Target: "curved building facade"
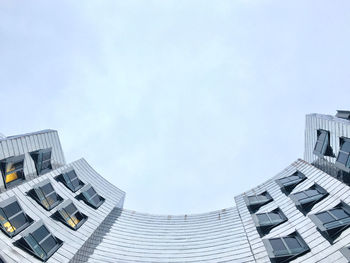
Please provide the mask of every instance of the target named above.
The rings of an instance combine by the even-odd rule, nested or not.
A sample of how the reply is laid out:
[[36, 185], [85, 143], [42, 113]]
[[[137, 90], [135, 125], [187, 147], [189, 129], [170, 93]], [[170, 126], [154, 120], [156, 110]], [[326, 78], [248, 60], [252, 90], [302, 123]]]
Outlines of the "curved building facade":
[[46, 130], [22, 135], [0, 138], [0, 168], [1, 172], [0, 189], [0, 262], [198, 262], [349, 262], [350, 258], [350, 173], [350, 112], [338, 111], [336, 116], [313, 114], [306, 115], [305, 144], [304, 159], [296, 160], [278, 174], [252, 189], [235, 197], [232, 207], [207, 213], [177, 216], [140, 213], [123, 208], [125, 193], [104, 179], [83, 159], [67, 164], [56, 130]]

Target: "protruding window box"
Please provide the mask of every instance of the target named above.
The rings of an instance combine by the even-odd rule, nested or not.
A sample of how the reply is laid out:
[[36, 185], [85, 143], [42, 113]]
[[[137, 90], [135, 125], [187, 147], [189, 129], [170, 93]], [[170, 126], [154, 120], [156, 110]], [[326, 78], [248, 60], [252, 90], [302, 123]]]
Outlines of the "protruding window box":
[[300, 183], [306, 179], [306, 176], [302, 173], [299, 171], [297, 171], [291, 175], [287, 177], [281, 178], [276, 180], [276, 182], [280, 187], [282, 192], [286, 194], [287, 195], [289, 195], [292, 190]]
[[52, 234], [46, 226], [44, 225], [42, 219], [41, 221], [36, 222], [21, 234], [21, 239], [15, 242], [15, 246], [16, 245], [26, 251], [45, 262], [62, 246], [63, 242]]
[[63, 201], [63, 198], [56, 193], [49, 179], [46, 179], [34, 186], [33, 189], [28, 192], [28, 195], [32, 197], [35, 200], [43, 207], [47, 210], [49, 211]]
[[297, 193], [292, 194], [289, 196], [296, 206], [304, 215], [308, 213], [316, 203], [317, 203], [323, 199], [328, 196], [328, 192], [316, 183], [308, 189]]
[[4, 233], [10, 237], [12, 237], [16, 235], [29, 226], [33, 221], [29, 216], [25, 214], [16, 197], [13, 196], [1, 202], [0, 203], [0, 218], [1, 228]]
[[253, 220], [260, 236], [263, 236], [267, 234], [275, 227], [287, 221], [288, 219], [278, 207], [270, 212], [265, 213], [253, 214], [252, 215]]
[[94, 188], [89, 184], [88, 184], [81, 189], [81, 194], [77, 196], [78, 200], [82, 200], [88, 205], [94, 208], [95, 209], [99, 208], [103, 203], [105, 200], [102, 196], [98, 195]]
[[330, 138], [329, 131], [323, 130], [319, 129], [321, 130], [317, 130], [317, 140], [314, 149], [313, 153], [319, 157], [322, 158], [325, 156], [329, 156], [334, 157], [333, 151], [330, 145], [330, 141], [329, 136]]
[[324, 211], [314, 214], [308, 216], [314, 223], [317, 227], [318, 231], [329, 241], [332, 243], [344, 230], [350, 226], [350, 206], [345, 203], [342, 200], [338, 205], [333, 208], [329, 210]]
[[87, 219], [88, 217], [84, 214], [79, 211], [71, 200], [65, 200], [64, 202], [60, 204], [57, 208], [57, 212], [53, 215], [54, 218], [60, 221], [72, 229], [75, 230], [79, 229], [84, 223]]
[[24, 164], [24, 155], [19, 155], [21, 156], [15, 156], [4, 159], [0, 161], [1, 170], [5, 188], [15, 185], [21, 181], [25, 179], [23, 170]]
[[40, 175], [44, 174], [52, 170], [51, 158], [52, 152], [52, 148], [47, 148], [49, 149], [43, 149], [36, 151], [30, 153], [31, 156], [35, 164], [36, 170], [37, 170], [37, 174]]
[[348, 173], [350, 173], [350, 157], [349, 159], [350, 151], [350, 139], [348, 138], [343, 137], [341, 138], [340, 139], [340, 149], [335, 163], [336, 167]]
[[62, 182], [68, 188], [73, 192], [75, 192], [82, 188], [84, 185], [84, 184], [78, 177], [74, 169], [68, 169], [60, 175], [56, 177], [56, 180]]
[[259, 208], [273, 200], [269, 193], [266, 191], [260, 194], [248, 196], [244, 196], [244, 199], [247, 206], [251, 213], [252, 212], [256, 212]]
[[287, 236], [268, 239], [262, 239], [268, 253], [269, 259], [270, 257], [271, 262], [278, 263], [287, 262], [300, 256], [310, 251], [310, 249], [306, 243], [297, 231]]

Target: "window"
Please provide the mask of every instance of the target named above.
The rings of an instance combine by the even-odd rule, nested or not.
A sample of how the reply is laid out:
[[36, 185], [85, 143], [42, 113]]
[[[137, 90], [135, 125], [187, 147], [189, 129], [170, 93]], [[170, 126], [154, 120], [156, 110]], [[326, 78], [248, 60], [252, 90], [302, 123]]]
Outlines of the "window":
[[297, 185], [306, 179], [305, 175], [299, 171], [297, 171], [290, 176], [279, 179], [276, 180], [276, 183], [281, 187], [282, 193], [283, 191], [286, 195], [290, 195], [289, 194], [295, 187]]
[[314, 222], [320, 232], [330, 241], [332, 241], [338, 237], [341, 233], [345, 229], [350, 226], [350, 206], [345, 203], [341, 201], [337, 206], [329, 210], [320, 212], [312, 215], [309, 215], [310, 219]]
[[350, 247], [344, 247], [339, 250], [350, 263]]
[[58, 249], [64, 242], [52, 235], [52, 234], [48, 229], [43, 223], [42, 220], [35, 223], [21, 234], [22, 238], [18, 240], [15, 244], [37, 257], [43, 261], [48, 260]]
[[97, 194], [93, 187], [89, 184], [88, 184], [81, 190], [82, 194], [82, 198], [85, 202], [87, 204], [91, 206], [96, 209], [106, 200], [104, 198]]
[[71, 200], [65, 200], [61, 205], [57, 207], [57, 211], [55, 215], [55, 217], [68, 226], [73, 229], [76, 230], [87, 220], [87, 216], [83, 214], [79, 211]]
[[52, 149], [50, 148], [46, 149], [43, 149], [30, 153], [31, 156], [34, 161], [38, 176], [48, 172], [52, 170], [51, 159], [51, 153]]
[[8, 236], [13, 237], [31, 224], [33, 220], [25, 214], [17, 200], [18, 199], [14, 196], [11, 197], [5, 200], [0, 203], [0, 217], [1, 227], [2, 229]]
[[276, 262], [289, 262], [293, 257], [293, 259], [304, 254], [310, 250], [310, 249], [297, 231], [285, 237], [276, 238], [268, 239], [262, 239], [265, 246], [271, 261]]
[[259, 233], [261, 236], [265, 235], [270, 232], [271, 229], [281, 224], [286, 221], [287, 221], [287, 218], [279, 208], [277, 208], [273, 210], [273, 211], [265, 213], [253, 214], [252, 217], [255, 224]]
[[6, 188], [20, 181], [24, 180], [24, 174], [23, 170], [24, 164], [24, 155], [22, 155], [18, 156], [10, 157], [1, 161], [1, 171], [3, 176], [4, 184]]
[[74, 169], [70, 169], [58, 177], [58, 180], [63, 182], [72, 192], [75, 192], [84, 186], [84, 182], [80, 181], [75, 172]]
[[309, 212], [316, 203], [320, 201], [328, 195], [328, 192], [322, 188], [322, 187], [317, 184], [312, 185], [309, 189], [293, 194], [291, 194], [290, 197], [295, 204], [298, 209], [305, 214]]
[[273, 200], [269, 193], [266, 191], [260, 194], [249, 196], [244, 196], [244, 199], [248, 208], [251, 212], [255, 212], [256, 211], [262, 206], [272, 201]]
[[350, 139], [348, 138], [343, 138], [340, 138], [340, 148], [335, 164], [338, 168], [344, 171], [349, 173], [350, 171], [350, 162], [349, 158], [350, 150]]
[[317, 130], [317, 140], [314, 149], [313, 153], [318, 156], [321, 157], [326, 156], [330, 156], [334, 157], [333, 152], [330, 146], [329, 131], [323, 130]]
[[55, 207], [63, 200], [55, 191], [49, 179], [46, 179], [38, 184], [34, 186], [34, 187], [28, 194], [34, 199], [48, 211]]

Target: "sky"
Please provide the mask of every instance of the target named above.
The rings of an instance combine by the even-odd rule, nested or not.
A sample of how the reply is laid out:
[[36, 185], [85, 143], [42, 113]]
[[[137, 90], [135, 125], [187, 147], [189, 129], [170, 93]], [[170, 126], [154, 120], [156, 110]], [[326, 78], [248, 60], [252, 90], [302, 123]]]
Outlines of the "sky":
[[309, 113], [335, 114], [337, 109], [349, 109], [350, 57], [350, 1], [341, 1], [219, 0], [136, 1], [132, 0], [36, 1], [0, 0], [0, 68], [1, 116], [0, 132], [8, 136], [46, 129], [57, 129], [68, 163], [83, 157], [105, 178], [126, 192], [125, 208], [156, 214], [178, 214], [199, 213], [235, 206], [234, 197], [272, 177], [303, 155], [305, 115]]

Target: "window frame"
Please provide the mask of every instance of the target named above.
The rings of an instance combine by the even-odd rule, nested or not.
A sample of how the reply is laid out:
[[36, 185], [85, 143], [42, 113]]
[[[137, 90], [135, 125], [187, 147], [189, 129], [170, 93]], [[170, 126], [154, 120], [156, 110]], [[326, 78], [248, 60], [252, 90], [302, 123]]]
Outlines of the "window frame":
[[[8, 198], [7, 199], [0, 202], [0, 207], [1, 213], [6, 217], [3, 219], [7, 220], [12, 227], [13, 228], [14, 227], [11, 221], [14, 218], [20, 215], [21, 213], [25, 217], [26, 221], [21, 227], [17, 228], [12, 232], [9, 232], [5, 230], [2, 222], [0, 222], [0, 227], [3, 232], [8, 236], [11, 238], [15, 236], [22, 231], [28, 227], [33, 221], [33, 219], [28, 216], [24, 211], [18, 200], [15, 196], [12, 196]], [[21, 210], [17, 212], [9, 217], [6, 213], [5, 214], [4, 208], [14, 203], [16, 202], [20, 209]]]
[[[79, 178], [74, 168], [71, 168], [64, 170], [60, 175], [56, 177], [56, 180], [61, 182], [70, 190], [74, 193], [83, 188], [85, 184]], [[70, 184], [73, 186], [71, 183], [72, 180], [70, 178], [68, 174], [71, 173], [69, 172], [73, 172], [77, 178], [73, 180], [78, 180], [79, 184], [80, 185], [76, 188], [72, 189], [72, 187], [68, 184]], [[67, 182], [67, 178], [69, 179], [69, 183]]]
[[[9, 157], [4, 159], [0, 161], [1, 171], [5, 189], [7, 189], [12, 186], [17, 185], [22, 181], [26, 180], [25, 179], [24, 168], [25, 155], [23, 153], [22, 155], [14, 156]], [[18, 163], [21, 162], [23, 167], [7, 172], [7, 165], [11, 163]], [[7, 183], [6, 182], [6, 178], [8, 174], [10, 174], [14, 173], [15, 171], [17, 174], [18, 178]]]
[[[310, 187], [302, 191], [294, 193], [289, 195], [290, 198], [294, 203], [299, 210], [305, 214], [309, 212], [313, 207], [316, 204], [328, 196], [329, 194], [326, 190], [316, 183], [315, 183]], [[309, 191], [307, 190], [314, 190], [318, 191], [318, 193], [322, 195], [322, 196], [317, 199], [312, 199], [311, 200], [309, 196], [305, 198], [299, 198], [298, 199], [297, 194], [302, 193], [306, 194], [305, 192]], [[311, 201], [305, 202], [307, 201], [302, 202], [302, 200], [306, 200], [309, 198], [310, 200]]]
[[[292, 174], [288, 176], [276, 179], [275, 181], [279, 186], [282, 192], [288, 196], [294, 189], [295, 187], [307, 179], [307, 178], [303, 173], [298, 170]], [[293, 176], [298, 176], [299, 178], [299, 180], [295, 183], [288, 184], [281, 182], [281, 180], [286, 179]], [[291, 181], [292, 183], [292, 180]]]
[[[332, 208], [325, 210], [323, 210], [317, 213], [308, 216], [313, 221], [316, 226], [318, 231], [326, 238], [331, 242], [333, 242], [346, 228], [350, 227], [350, 206], [341, 200], [339, 204]], [[334, 210], [335, 209], [340, 209], [344, 210], [347, 215], [348, 213], [348, 217], [341, 219], [337, 219], [336, 218], [335, 214], [334, 216], [330, 211]], [[318, 216], [319, 214], [327, 212], [331, 217], [332, 217], [336, 219], [336, 220], [329, 222], [324, 223]], [[339, 224], [333, 224], [335, 225], [331, 227], [327, 227], [324, 225], [329, 224], [335, 222], [341, 223]], [[341, 222], [342, 220], [348, 222]], [[344, 219], [348, 219], [349, 220], [344, 220]]]
[[[255, 214], [252, 214], [252, 218], [257, 229], [257, 230], [261, 237], [267, 234], [274, 228], [282, 224], [288, 220], [288, 218], [287, 218], [279, 207], [277, 207], [277, 208], [273, 210], [268, 212], [264, 212]], [[273, 214], [271, 213], [278, 213], [279, 217], [280, 215], [280, 220], [277, 222], [273, 222], [269, 214]], [[260, 221], [259, 216], [260, 215], [265, 215], [269, 218], [270, 222], [270, 223], [265, 224]]]
[[[45, 179], [39, 183], [33, 186], [33, 187], [28, 193], [29, 197], [30, 196], [37, 202], [46, 210], [49, 211], [56, 207], [58, 205], [63, 201], [63, 199], [55, 190], [50, 180], [49, 179]], [[40, 191], [43, 197], [49, 205], [49, 202], [47, 198], [54, 193], [55, 193], [57, 197], [57, 201], [48, 207], [45, 207], [45, 206], [40, 199], [39, 194], [38, 196], [39, 191]], [[45, 185], [50, 184], [53, 189], [53, 190], [50, 194], [46, 195], [42, 189], [42, 187], [47, 186]]]
[[[274, 262], [289, 262], [290, 260], [303, 255], [310, 251], [310, 248], [301, 236], [297, 231], [294, 232], [286, 236], [280, 237], [275, 237], [266, 239], [262, 239], [263, 242], [267, 251], [269, 258]], [[277, 253], [277, 251], [272, 247], [271, 240], [278, 240], [276, 239], [280, 239], [285, 247], [288, 248], [285, 250], [289, 253], [285, 254]], [[288, 238], [295, 238], [299, 244], [301, 249], [303, 249], [302, 251], [293, 253], [285, 240]], [[284, 251], [282, 250], [277, 250], [280, 251]]]
[[[266, 191], [262, 192], [260, 194], [246, 195], [243, 197], [248, 209], [249, 209], [251, 213], [258, 211], [260, 208], [266, 204], [267, 204], [274, 200], [273, 199], [270, 194]], [[258, 196], [263, 196], [267, 199], [266, 200], [262, 200], [259, 202], [252, 202], [248, 199], [251, 197], [256, 197], [258, 200]]]
[[[342, 148], [345, 143], [346, 142], [350, 143], [350, 138], [344, 137], [340, 137], [339, 140], [339, 145], [340, 145], [338, 154], [335, 161], [335, 166], [340, 169], [348, 173], [350, 172], [350, 152], [345, 152], [347, 151], [342, 150]], [[340, 154], [344, 154], [347, 155], [347, 159], [346, 164], [344, 164], [338, 161]]]
[[[42, 175], [53, 170], [52, 164], [51, 159], [52, 161], [52, 147], [49, 148], [43, 149], [41, 149], [30, 153], [30, 155], [34, 162], [37, 173], [37, 175]], [[42, 159], [44, 154], [50, 152], [50, 158], [47, 160], [43, 161]], [[42, 169], [42, 163], [44, 162], [49, 162], [49, 164], [48, 168]]]
[[[68, 199], [67, 199], [58, 206], [57, 209], [56, 214], [55, 212], [54, 217], [67, 226], [72, 229], [76, 231], [77, 230], [86, 222], [88, 218], [85, 214], [80, 211], [79, 210], [72, 200]], [[75, 215], [80, 214], [82, 218], [75, 226], [76, 227], [71, 226], [64, 217], [62, 210], [67, 214], [69, 218], [73, 221], [72, 216], [77, 216]], [[72, 214], [66, 211], [66, 208], [70, 205], [71, 205], [72, 203], [75, 208], [75, 212]]]
[[[58, 238], [54, 235], [52, 233], [46, 225], [44, 224], [42, 218], [27, 229], [21, 233], [21, 238], [15, 242], [15, 246], [16, 245], [34, 256], [44, 262], [45, 262], [62, 246], [63, 242], [63, 241]], [[35, 231], [41, 227], [44, 226], [49, 233], [43, 238], [39, 241], [38, 241], [32, 236]], [[42, 246], [41, 246], [44, 241], [50, 237], [52, 237], [55, 241], [56, 245], [52, 247], [48, 253], [47, 254]], [[36, 248], [39, 247], [44, 252], [46, 256], [45, 257], [41, 257], [35, 252], [35, 248]], [[34, 246], [29, 242], [29, 238], [34, 240], [36, 244]]]
[[[104, 203], [105, 199], [100, 195], [97, 192], [92, 186], [91, 184], [86, 184], [81, 190], [81, 194], [80, 198], [88, 205], [95, 209], [97, 209]], [[90, 201], [95, 195], [99, 196], [100, 200], [98, 204], [96, 205], [95, 205]], [[92, 197], [88, 197], [86, 193], [91, 187], [95, 192], [95, 193]]]
[[[317, 137], [316, 142], [314, 146], [313, 154], [314, 154], [319, 157], [322, 158], [325, 156], [327, 156], [334, 157], [332, 149], [330, 145], [330, 132], [326, 130], [320, 129], [318, 129], [317, 132]], [[320, 151], [319, 151], [316, 149], [319, 143], [322, 144], [322, 147]], [[322, 134], [325, 134], [325, 139], [322, 141], [321, 142], [320, 138]]]

